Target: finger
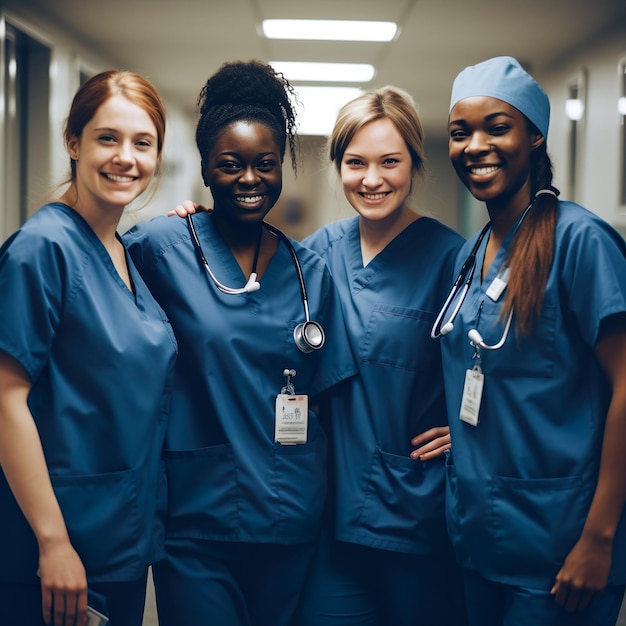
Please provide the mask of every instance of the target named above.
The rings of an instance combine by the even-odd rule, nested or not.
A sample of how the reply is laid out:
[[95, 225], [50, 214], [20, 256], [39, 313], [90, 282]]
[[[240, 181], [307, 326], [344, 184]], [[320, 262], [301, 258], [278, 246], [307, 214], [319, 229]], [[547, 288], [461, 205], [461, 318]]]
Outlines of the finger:
[[579, 600], [578, 607], [579, 611], [585, 610], [588, 606], [595, 594], [594, 591], [587, 590], [582, 593]]
[[42, 597], [43, 619], [46, 624], [50, 624], [52, 617], [52, 611], [53, 597], [51, 592], [47, 590], [42, 590]]
[[67, 594], [65, 597], [65, 626], [74, 626], [76, 622], [77, 606], [77, 596], [73, 594]]
[[60, 593], [55, 593], [53, 597], [53, 605], [54, 625], [65, 626], [65, 600], [64, 596]]
[[578, 610], [579, 606], [579, 601], [581, 597], [580, 592], [572, 589], [571, 588], [568, 594], [567, 600], [564, 605], [565, 611], [570, 612], [574, 612]]

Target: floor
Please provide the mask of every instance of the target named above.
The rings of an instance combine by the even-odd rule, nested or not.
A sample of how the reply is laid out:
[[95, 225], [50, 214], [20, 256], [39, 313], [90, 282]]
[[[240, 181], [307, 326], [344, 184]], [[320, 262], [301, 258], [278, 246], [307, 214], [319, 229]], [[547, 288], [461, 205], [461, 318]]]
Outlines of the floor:
[[[151, 578], [148, 585], [148, 591], [143, 626], [158, 626], [158, 623], [154, 599], [154, 593]], [[626, 600], [624, 603], [618, 620], [616, 626], [626, 626]]]

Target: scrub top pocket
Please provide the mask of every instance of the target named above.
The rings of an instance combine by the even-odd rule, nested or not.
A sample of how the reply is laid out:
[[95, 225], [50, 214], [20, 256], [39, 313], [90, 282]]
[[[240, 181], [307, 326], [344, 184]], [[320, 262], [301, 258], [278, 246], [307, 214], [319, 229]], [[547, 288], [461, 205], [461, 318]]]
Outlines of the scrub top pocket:
[[404, 369], [411, 371], [429, 370], [431, 366], [428, 356], [438, 354], [431, 343], [430, 330], [436, 316], [432, 312], [385, 304], [376, 304], [372, 312], [368, 324], [359, 348], [359, 360], [363, 362]]
[[[81, 559], [91, 580], [107, 580], [106, 574], [110, 571], [118, 572], [137, 563], [138, 547], [145, 528], [144, 511], [139, 511], [136, 476], [133, 469], [120, 472], [78, 476], [51, 476], [52, 484], [68, 528], [70, 539]], [[137, 571], [137, 576], [141, 575], [142, 571]]]
[[168, 519], [166, 531], [167, 536], [180, 537], [202, 537], [206, 539], [222, 540], [237, 539], [239, 524], [239, 505], [240, 495], [235, 462], [231, 444], [224, 444], [199, 449], [179, 451], [165, 450], [164, 455], [167, 470], [168, 490]]
[[491, 491], [488, 521], [493, 539], [493, 549], [500, 573], [505, 578], [514, 576], [518, 580], [526, 578], [534, 581], [550, 572], [555, 576], [562, 565], [565, 558], [580, 536], [589, 508], [593, 491], [587, 480], [580, 476], [572, 476], [555, 478], [527, 479], [494, 476]]
[[416, 551], [415, 546], [419, 546], [420, 553], [428, 553], [435, 552], [447, 544], [444, 520], [444, 484], [445, 476], [442, 470], [442, 459], [424, 462], [376, 449], [367, 475], [362, 509], [359, 524], [365, 529], [394, 535], [397, 549]]

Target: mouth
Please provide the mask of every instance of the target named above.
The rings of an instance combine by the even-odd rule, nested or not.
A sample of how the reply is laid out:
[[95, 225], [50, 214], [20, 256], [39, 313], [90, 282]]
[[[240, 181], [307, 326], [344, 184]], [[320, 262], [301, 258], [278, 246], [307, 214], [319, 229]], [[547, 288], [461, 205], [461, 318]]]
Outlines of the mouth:
[[497, 165], [489, 165], [487, 166], [471, 166], [467, 168], [468, 173], [473, 176], [481, 177], [483, 176], [487, 176], [499, 170], [501, 166]]
[[119, 175], [106, 173], [102, 173], [103, 177], [113, 182], [124, 183], [130, 183], [135, 181], [138, 177], [123, 175]]
[[252, 196], [235, 196], [235, 200], [240, 203], [248, 205], [253, 205], [258, 203], [262, 201], [264, 197], [263, 195], [256, 195]]
[[364, 192], [359, 192], [359, 195], [363, 198], [368, 201], [374, 202], [382, 200], [386, 198], [391, 192], [368, 193]]

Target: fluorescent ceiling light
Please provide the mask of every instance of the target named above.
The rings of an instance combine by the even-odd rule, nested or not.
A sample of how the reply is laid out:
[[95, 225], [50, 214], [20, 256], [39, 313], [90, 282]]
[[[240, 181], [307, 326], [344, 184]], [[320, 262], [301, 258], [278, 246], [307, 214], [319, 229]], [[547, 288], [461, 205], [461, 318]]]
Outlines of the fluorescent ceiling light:
[[269, 39], [321, 40], [390, 42], [397, 33], [397, 25], [392, 22], [340, 20], [273, 19], [269, 19], [262, 22], [263, 34]]
[[361, 94], [363, 90], [353, 87], [325, 87], [301, 86], [296, 88], [296, 93], [301, 104], [297, 108], [299, 125], [298, 133], [302, 135], [330, 135], [340, 108], [346, 103]]
[[281, 72], [289, 81], [352, 82], [366, 83], [372, 80], [375, 74], [375, 67], [369, 64], [345, 63], [326, 63], [304, 62], [276, 61], [271, 61], [270, 63], [276, 71]]

